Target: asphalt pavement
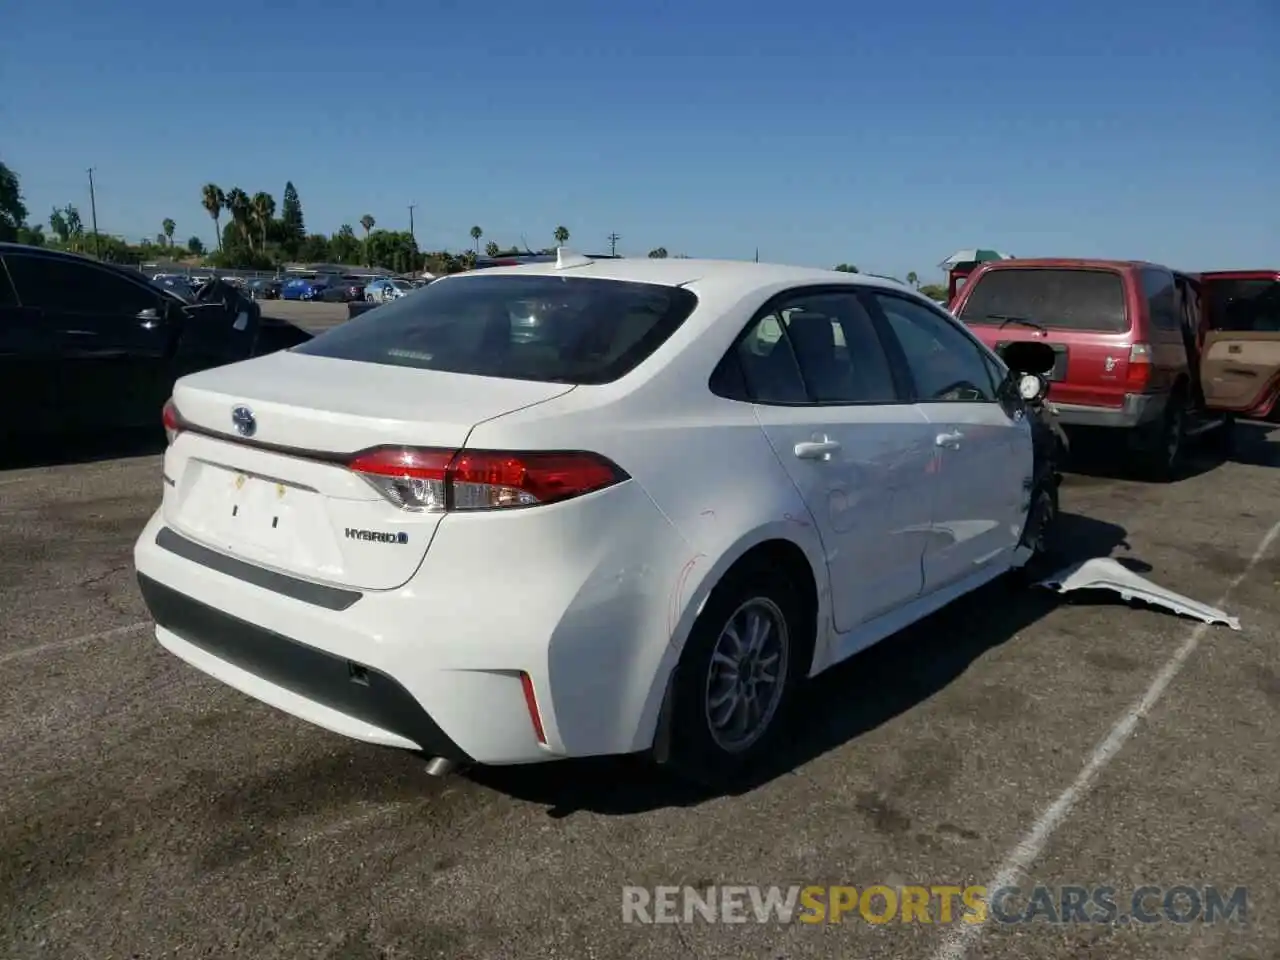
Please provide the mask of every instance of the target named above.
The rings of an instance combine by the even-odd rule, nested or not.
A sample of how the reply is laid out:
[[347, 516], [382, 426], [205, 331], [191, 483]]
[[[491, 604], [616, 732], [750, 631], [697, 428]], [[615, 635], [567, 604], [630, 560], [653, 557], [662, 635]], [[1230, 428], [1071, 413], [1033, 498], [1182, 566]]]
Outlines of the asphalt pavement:
[[[1015, 958], [1273, 958], [1280, 954], [1280, 768], [1275, 761], [1280, 705], [1280, 544], [1258, 549], [1280, 518], [1280, 429], [1249, 426], [1232, 461], [1205, 458], [1189, 478], [1165, 487], [1105, 476], [1105, 460], [1069, 477], [1063, 498], [1072, 556], [1115, 555], [1158, 582], [1240, 616], [1240, 633], [1100, 596], [1072, 598], [996, 584], [859, 656], [816, 682], [795, 741], [762, 781], [735, 795], [705, 798], [676, 787], [632, 760], [604, 760], [431, 778], [418, 758], [345, 740], [265, 707], [189, 668], [155, 644], [131, 569], [131, 544], [160, 497], [160, 455], [154, 439], [103, 439], [81, 450], [11, 452], [0, 477], [0, 661], [10, 678], [0, 697], [0, 955], [10, 958], [495, 958]], [[1011, 880], [1029, 901], [1033, 887], [1113, 887], [1123, 915], [1136, 888], [1184, 886], [1248, 891], [1246, 914], [1217, 922], [941, 923], [868, 922], [856, 908], [840, 923], [624, 923], [624, 887], [993, 885]], [[324, 325], [334, 306], [297, 304], [285, 316]], [[1000, 918], [1022, 908], [1012, 897]]]

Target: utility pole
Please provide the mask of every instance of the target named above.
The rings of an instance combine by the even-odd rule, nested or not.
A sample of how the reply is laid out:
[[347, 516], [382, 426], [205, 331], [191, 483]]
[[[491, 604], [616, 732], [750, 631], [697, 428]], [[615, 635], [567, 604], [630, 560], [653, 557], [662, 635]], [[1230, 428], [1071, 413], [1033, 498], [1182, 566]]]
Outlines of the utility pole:
[[759, 251], [758, 246], [755, 251], [755, 262], [758, 263], [759, 261]]
[[616, 250], [617, 242], [622, 238], [616, 232], [612, 232], [607, 238], [610, 244], [610, 252], [611, 256], [616, 256]]
[[88, 171], [91, 206], [91, 222], [94, 241], [95, 256], [100, 259], [100, 242], [96, 217], [96, 199], [94, 183], [94, 168], [90, 167]]
[[411, 238], [416, 244], [416, 237], [414, 231], [414, 211], [417, 205], [411, 203], [408, 207], [409, 215], [409, 221]]

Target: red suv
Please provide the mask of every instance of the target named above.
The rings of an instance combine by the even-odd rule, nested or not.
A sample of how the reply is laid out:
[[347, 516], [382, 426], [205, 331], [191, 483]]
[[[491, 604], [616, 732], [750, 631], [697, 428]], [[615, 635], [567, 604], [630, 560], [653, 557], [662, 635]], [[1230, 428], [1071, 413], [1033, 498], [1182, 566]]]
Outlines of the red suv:
[[1144, 471], [1160, 479], [1172, 479], [1180, 467], [1185, 440], [1196, 434], [1224, 426], [1226, 418], [1206, 411], [1197, 373], [1206, 320], [1197, 277], [1148, 262], [1064, 259], [1015, 260], [986, 263], [972, 273], [950, 308], [981, 340], [998, 351], [1014, 341], [1038, 340], [1051, 346], [1057, 355], [1048, 398], [1066, 428], [1103, 428], [1123, 434], [1131, 454]]

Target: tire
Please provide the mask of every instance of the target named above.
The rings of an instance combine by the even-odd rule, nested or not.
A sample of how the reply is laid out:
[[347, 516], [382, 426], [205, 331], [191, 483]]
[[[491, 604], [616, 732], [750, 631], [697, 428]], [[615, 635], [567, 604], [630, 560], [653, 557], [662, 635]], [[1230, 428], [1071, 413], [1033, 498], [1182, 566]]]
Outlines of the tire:
[[1214, 451], [1224, 457], [1229, 458], [1234, 454], [1236, 449], [1237, 430], [1236, 417], [1232, 414], [1226, 414], [1223, 419], [1223, 423], [1211, 433], [1211, 441]]
[[[809, 671], [814, 643], [814, 612], [806, 609], [792, 581], [779, 569], [756, 565], [733, 571], [716, 587], [694, 625], [669, 687], [662, 726], [655, 744], [655, 759], [679, 777], [707, 789], [725, 789], [739, 782], [776, 749], [787, 728], [796, 691]], [[736, 686], [736, 697], [755, 695], [754, 701], [739, 699], [743, 711], [754, 702], [756, 723], [744, 736], [724, 719], [751, 715], [730, 710], [729, 702], [717, 702]], [[769, 625], [760, 649], [753, 653], [735, 649], [733, 634], [744, 640], [752, 622]], [[728, 668], [716, 654], [735, 657], [742, 652], [754, 679], [745, 689], [738, 680], [744, 671]]]
[[1184, 461], [1186, 442], [1186, 401], [1182, 394], [1176, 392], [1170, 398], [1157, 429], [1139, 450], [1138, 468], [1144, 477], [1155, 482], [1166, 483], [1174, 481], [1180, 476]]
[[1025, 587], [1038, 582], [1055, 571], [1060, 564], [1061, 528], [1059, 486], [1056, 476], [1045, 477], [1033, 493], [1031, 506], [1018, 546], [1031, 546], [1033, 551], [1024, 565], [1014, 570], [1011, 582], [1015, 587]]

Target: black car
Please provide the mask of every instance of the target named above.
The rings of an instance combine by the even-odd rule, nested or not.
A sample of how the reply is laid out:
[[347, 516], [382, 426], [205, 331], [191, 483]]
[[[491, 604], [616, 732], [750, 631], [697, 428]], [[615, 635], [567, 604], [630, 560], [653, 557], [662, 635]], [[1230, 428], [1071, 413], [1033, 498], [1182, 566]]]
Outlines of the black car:
[[360, 279], [352, 277], [319, 277], [317, 281], [323, 283], [324, 287], [315, 298], [325, 302], [332, 302], [347, 303], [363, 299], [365, 283]]
[[191, 294], [152, 284], [138, 272], [76, 255], [10, 243], [0, 243], [0, 383], [4, 384], [6, 401], [0, 409], [0, 431], [8, 436], [153, 425], [178, 376], [303, 343], [310, 335], [281, 321], [263, 320], [259, 306], [238, 289], [213, 278]]
[[247, 288], [248, 292], [253, 299], [262, 300], [274, 300], [280, 298], [283, 280], [275, 278], [260, 278], [250, 282]]

